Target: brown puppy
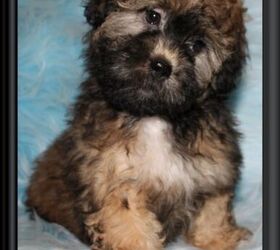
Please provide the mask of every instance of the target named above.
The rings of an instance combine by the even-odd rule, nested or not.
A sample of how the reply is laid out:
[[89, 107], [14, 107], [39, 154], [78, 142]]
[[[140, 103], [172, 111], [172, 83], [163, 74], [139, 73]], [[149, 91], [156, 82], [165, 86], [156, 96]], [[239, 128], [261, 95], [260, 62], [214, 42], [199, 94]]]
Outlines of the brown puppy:
[[44, 218], [63, 225], [94, 249], [119, 250], [158, 250], [179, 235], [184, 234], [187, 241], [198, 247], [208, 250], [234, 250], [239, 241], [249, 235], [248, 231], [237, 226], [231, 212], [231, 203], [242, 159], [238, 143], [238, 136], [232, 115], [225, 105], [226, 96], [234, 88], [236, 80], [244, 63], [246, 45], [243, 18], [244, 10], [239, 0], [92, 0], [87, 2], [85, 14], [92, 28], [86, 37], [88, 48], [85, 55], [89, 77], [81, 86], [81, 93], [73, 107], [73, 115], [66, 130], [37, 161], [37, 168], [32, 177], [28, 192], [27, 205]]

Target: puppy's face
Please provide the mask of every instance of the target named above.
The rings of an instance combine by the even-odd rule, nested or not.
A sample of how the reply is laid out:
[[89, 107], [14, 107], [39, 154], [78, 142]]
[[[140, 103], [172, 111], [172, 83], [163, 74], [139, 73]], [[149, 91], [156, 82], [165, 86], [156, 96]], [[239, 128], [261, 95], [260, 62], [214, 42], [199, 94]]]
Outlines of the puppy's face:
[[201, 101], [209, 95], [219, 95], [228, 93], [234, 85], [235, 79], [241, 68], [245, 56], [244, 50], [245, 44], [243, 20], [243, 9], [239, 0], [93, 0], [88, 3], [85, 11], [88, 22], [92, 25], [92, 29], [88, 36], [88, 40], [90, 45], [87, 54], [88, 67], [91, 74], [97, 79], [104, 96], [111, 105], [117, 109], [126, 111], [139, 115], [152, 115], [156, 114], [167, 115], [183, 112], [196, 103]]

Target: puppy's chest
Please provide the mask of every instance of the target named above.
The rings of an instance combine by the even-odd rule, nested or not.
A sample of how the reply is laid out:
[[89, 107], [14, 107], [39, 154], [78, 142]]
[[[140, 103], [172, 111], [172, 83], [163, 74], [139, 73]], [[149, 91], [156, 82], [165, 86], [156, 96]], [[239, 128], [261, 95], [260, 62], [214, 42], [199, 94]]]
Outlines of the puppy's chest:
[[185, 185], [189, 178], [187, 168], [187, 163], [180, 154], [175, 151], [174, 144], [174, 140], [170, 125], [166, 122], [158, 118], [146, 118], [139, 121], [136, 139], [134, 145], [130, 148], [130, 152], [128, 158], [130, 166], [133, 166], [138, 177], [144, 181], [149, 180], [153, 182], [159, 181], [167, 187], [172, 186], [175, 184], [180, 184]]

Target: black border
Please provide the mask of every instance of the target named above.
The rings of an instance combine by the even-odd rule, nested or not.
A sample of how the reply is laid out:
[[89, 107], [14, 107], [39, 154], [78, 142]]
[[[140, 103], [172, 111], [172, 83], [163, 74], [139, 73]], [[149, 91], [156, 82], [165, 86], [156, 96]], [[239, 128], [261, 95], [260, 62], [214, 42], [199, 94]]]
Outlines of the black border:
[[7, 108], [7, 81], [7, 66], [6, 61], [7, 63], [8, 54], [6, 48], [8, 43], [6, 38], [8, 30], [7, 17], [7, 8], [4, 0], [1, 4], [1, 32], [2, 36], [1, 47], [1, 65], [3, 65], [1, 69], [1, 78], [2, 82], [1, 87], [1, 115], [2, 119], [1, 126], [1, 146], [2, 150], [1, 155], [1, 161], [3, 168], [2, 167], [1, 184], [1, 200], [3, 205], [1, 207], [1, 223], [2, 239], [1, 246], [3, 250], [7, 245], [7, 235], [5, 226], [6, 226], [8, 221], [6, 217], [8, 198], [7, 186], [8, 184], [7, 168], [4, 166], [8, 166], [7, 153], [7, 143], [8, 139], [5, 132], [7, 129], [7, 124], [6, 119], [7, 111], [6, 106]]
[[279, 158], [280, 154], [279, 135], [280, 126], [279, 117], [279, 108], [280, 103], [279, 98], [280, 82], [279, 73], [280, 69], [279, 58], [279, 8], [279, 0], [263, 0], [263, 18], [264, 22], [263, 29], [263, 35], [264, 53], [263, 62], [264, 82], [263, 80], [264, 91], [263, 95], [264, 101], [263, 117], [264, 125], [264, 137], [263, 151], [264, 155], [263, 174], [263, 203], [264, 207], [263, 220], [264, 224], [263, 229], [263, 244], [265, 250], [280, 250], [279, 229], [279, 192], [280, 188], [279, 181]]
[[[278, 180], [279, 174], [280, 140], [279, 136], [280, 124], [279, 118], [280, 96], [279, 90], [280, 86], [280, 81], [279, 74], [280, 70], [279, 57], [279, 27], [280, 21], [279, 0], [263, 0], [263, 44], [264, 48], [263, 59], [263, 70], [264, 74], [263, 83], [263, 154], [263, 205], [264, 209], [263, 218], [263, 250], [280, 250], [280, 245], [279, 214], [280, 210], [279, 197], [280, 185]], [[1, 35], [2, 40], [1, 53], [2, 72], [1, 95], [1, 113], [2, 119], [1, 138], [2, 154], [1, 160], [2, 164], [1, 169], [2, 173], [1, 178], [1, 194], [2, 203], [1, 208], [2, 240], [1, 249], [17, 249], [17, 144], [17, 0], [1, 0]]]
[[[9, 225], [8, 229], [9, 235], [9, 249], [17, 249], [17, 186], [17, 147], [18, 143], [17, 136], [18, 129], [17, 124], [18, 109], [17, 108], [17, 82], [18, 78], [17, 55], [18, 55], [17, 50], [17, 0], [8, 0], [9, 30], [8, 34], [9, 48], [9, 58], [8, 62], [9, 68], [9, 85], [8, 89], [9, 107], [8, 119], [9, 123], [9, 133], [8, 131], [9, 141], [8, 148], [9, 152], [8, 157], [9, 155], [9, 200], [8, 204], [9, 208]], [[10, 194], [14, 194], [13, 196]]]
[[2, 249], [17, 249], [17, 166], [17, 86], [17, 0], [1, 0], [1, 32], [2, 44], [1, 48], [2, 78], [1, 88], [2, 120], [1, 138], [2, 154], [2, 164], [1, 168], [2, 172], [1, 178], [2, 204], [1, 223], [2, 235]]

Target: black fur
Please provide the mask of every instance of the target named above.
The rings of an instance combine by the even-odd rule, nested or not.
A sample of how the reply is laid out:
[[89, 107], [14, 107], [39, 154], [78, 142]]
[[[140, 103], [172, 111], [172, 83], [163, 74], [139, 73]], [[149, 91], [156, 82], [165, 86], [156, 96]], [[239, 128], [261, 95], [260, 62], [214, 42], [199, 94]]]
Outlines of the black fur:
[[114, 2], [114, 0], [102, 1], [104, 0], [90, 0], [85, 4], [84, 17], [85, 15], [87, 22], [94, 28], [92, 29], [97, 29], [105, 20], [108, 14], [116, 9], [116, 5]]

